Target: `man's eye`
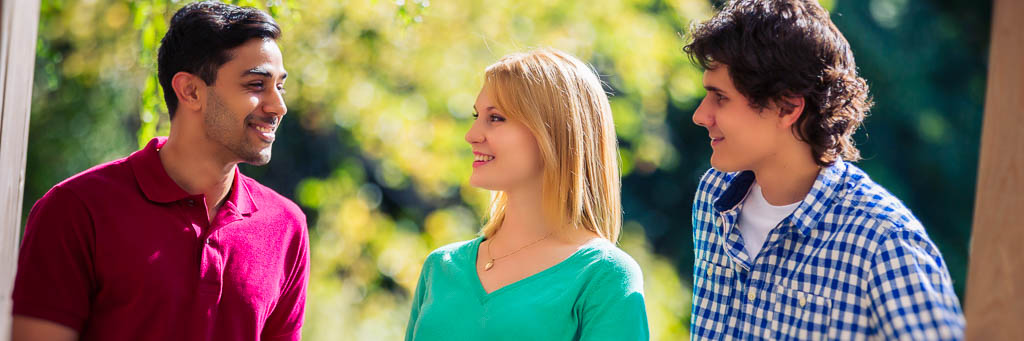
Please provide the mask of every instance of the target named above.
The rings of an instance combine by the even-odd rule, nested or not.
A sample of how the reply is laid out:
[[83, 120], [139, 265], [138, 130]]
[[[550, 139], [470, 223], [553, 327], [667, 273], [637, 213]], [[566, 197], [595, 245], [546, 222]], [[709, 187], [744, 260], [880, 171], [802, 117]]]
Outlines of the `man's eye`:
[[261, 88], [263, 87], [263, 83], [261, 82], [252, 82], [247, 85], [254, 88]]

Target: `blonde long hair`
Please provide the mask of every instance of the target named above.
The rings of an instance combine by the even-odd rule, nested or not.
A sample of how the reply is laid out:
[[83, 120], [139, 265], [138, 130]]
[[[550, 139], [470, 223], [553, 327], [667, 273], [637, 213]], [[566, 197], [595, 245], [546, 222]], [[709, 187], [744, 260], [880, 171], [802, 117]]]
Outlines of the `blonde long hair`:
[[[486, 69], [485, 82], [492, 90], [492, 95], [499, 109], [509, 117], [524, 124], [537, 141], [544, 167], [542, 186], [544, 214], [555, 226], [584, 228], [614, 243], [620, 235], [622, 216], [617, 142], [611, 110], [607, 96], [595, 71], [578, 59], [564, 52], [548, 48], [508, 55]], [[493, 237], [504, 221], [508, 197], [506, 192], [495, 192], [490, 204], [490, 215], [481, 232], [487, 238]]]

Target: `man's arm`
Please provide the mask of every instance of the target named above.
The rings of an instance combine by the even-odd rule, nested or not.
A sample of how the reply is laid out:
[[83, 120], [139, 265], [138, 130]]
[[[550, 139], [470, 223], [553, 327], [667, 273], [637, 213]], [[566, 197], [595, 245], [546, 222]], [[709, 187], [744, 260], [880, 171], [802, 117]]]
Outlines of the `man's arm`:
[[93, 263], [94, 232], [90, 215], [83, 203], [72, 191], [59, 186], [53, 188], [34, 205], [28, 218], [20, 250], [13, 291], [13, 313], [12, 335], [14, 340], [52, 340], [75, 339], [88, 317], [94, 278], [92, 271]]
[[867, 280], [870, 309], [878, 322], [878, 330], [886, 340], [914, 339], [919, 340], [963, 340], [965, 323], [958, 299], [952, 287], [951, 277], [937, 248], [927, 237], [922, 230], [902, 229], [890, 231], [875, 253]]
[[73, 341], [78, 339], [78, 335], [76, 331], [66, 326], [47, 320], [32, 317], [17, 315], [13, 315], [12, 330], [11, 341]]
[[305, 221], [301, 225], [300, 235], [293, 258], [294, 264], [287, 285], [284, 289], [277, 305], [267, 321], [261, 336], [261, 340], [288, 341], [297, 341], [301, 339], [301, 328], [304, 319], [305, 305], [309, 275], [309, 245], [308, 234]]

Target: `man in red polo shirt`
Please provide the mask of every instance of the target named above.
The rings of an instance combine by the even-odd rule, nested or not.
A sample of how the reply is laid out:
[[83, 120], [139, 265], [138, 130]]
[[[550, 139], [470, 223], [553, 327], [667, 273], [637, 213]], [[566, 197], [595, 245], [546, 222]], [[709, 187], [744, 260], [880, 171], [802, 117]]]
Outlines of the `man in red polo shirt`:
[[275, 131], [286, 112], [282, 89], [286, 75], [277, 41], [280, 29], [270, 16], [258, 10], [211, 2], [189, 4], [175, 14], [160, 47], [158, 61], [159, 77], [172, 122], [169, 138], [154, 138], [145, 148], [123, 159], [100, 165], [59, 183], [34, 205], [29, 217], [21, 249], [13, 297], [13, 340], [300, 340], [309, 267], [308, 237], [304, 215], [293, 202], [241, 174], [235, 165], [242, 162], [263, 166], [270, 160]]

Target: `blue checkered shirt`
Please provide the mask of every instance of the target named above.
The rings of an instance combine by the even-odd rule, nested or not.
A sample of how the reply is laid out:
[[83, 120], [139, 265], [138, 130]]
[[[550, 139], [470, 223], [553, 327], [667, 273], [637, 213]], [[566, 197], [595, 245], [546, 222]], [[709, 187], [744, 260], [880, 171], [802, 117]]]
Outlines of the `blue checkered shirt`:
[[754, 177], [753, 172], [729, 173], [710, 170], [701, 179], [693, 207], [693, 232], [695, 255], [691, 339], [852, 340], [962, 340], [965, 323], [945, 262], [920, 223], [901, 202], [852, 164], [838, 161], [820, 172], [811, 190], [795, 211], [772, 230], [759, 254], [752, 259], [744, 251], [744, 241], [737, 226], [739, 212]]

